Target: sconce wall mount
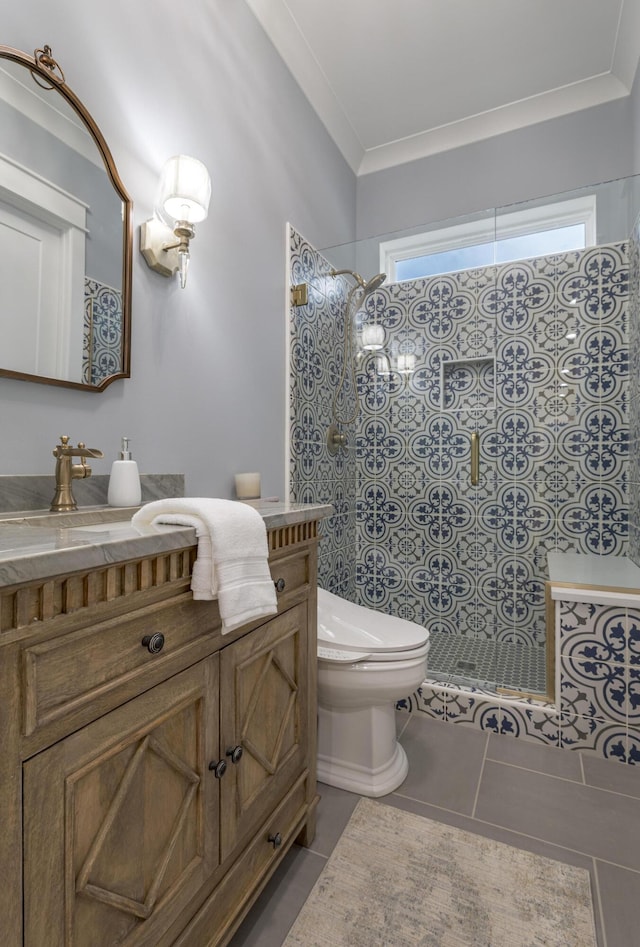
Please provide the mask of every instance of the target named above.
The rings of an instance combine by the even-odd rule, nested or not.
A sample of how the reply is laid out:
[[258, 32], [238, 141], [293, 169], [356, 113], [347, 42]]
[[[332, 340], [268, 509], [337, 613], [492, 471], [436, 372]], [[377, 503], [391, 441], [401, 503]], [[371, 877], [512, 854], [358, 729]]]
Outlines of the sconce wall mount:
[[150, 268], [164, 276], [169, 277], [175, 274], [180, 268], [180, 261], [177, 246], [168, 247], [176, 242], [173, 231], [157, 218], [153, 217], [142, 224], [140, 230], [140, 250], [147, 264]]

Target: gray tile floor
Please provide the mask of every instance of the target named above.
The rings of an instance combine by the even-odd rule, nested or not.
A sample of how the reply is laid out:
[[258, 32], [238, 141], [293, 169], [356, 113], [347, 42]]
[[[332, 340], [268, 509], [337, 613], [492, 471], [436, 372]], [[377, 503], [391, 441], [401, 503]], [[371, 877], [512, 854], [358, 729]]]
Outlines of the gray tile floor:
[[[398, 732], [409, 759], [409, 775], [397, 791], [378, 801], [551, 858], [588, 869], [591, 879], [599, 947], [640, 947], [640, 767], [629, 766], [433, 720], [398, 713]], [[279, 947], [338, 840], [360, 796], [319, 784], [320, 800], [316, 839], [309, 850], [293, 847], [231, 942], [231, 947]]]

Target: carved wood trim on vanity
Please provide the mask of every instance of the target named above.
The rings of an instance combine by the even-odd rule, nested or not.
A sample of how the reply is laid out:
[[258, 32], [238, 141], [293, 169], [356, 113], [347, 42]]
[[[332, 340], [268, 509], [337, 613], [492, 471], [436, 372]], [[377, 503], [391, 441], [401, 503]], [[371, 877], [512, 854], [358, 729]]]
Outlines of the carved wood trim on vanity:
[[301, 543], [306, 543], [316, 540], [317, 536], [317, 521], [311, 521], [290, 525], [269, 531], [268, 535], [269, 551], [272, 553], [286, 547], [290, 548]]
[[128, 598], [127, 611], [133, 606], [130, 597], [140, 592], [166, 587], [168, 594], [175, 594], [175, 584], [181, 582], [188, 589], [192, 569], [196, 556], [196, 547], [112, 565], [98, 570], [93, 569], [20, 586], [11, 587], [0, 592], [0, 636], [25, 629], [37, 622], [43, 622], [102, 605], [115, 605], [119, 599]]

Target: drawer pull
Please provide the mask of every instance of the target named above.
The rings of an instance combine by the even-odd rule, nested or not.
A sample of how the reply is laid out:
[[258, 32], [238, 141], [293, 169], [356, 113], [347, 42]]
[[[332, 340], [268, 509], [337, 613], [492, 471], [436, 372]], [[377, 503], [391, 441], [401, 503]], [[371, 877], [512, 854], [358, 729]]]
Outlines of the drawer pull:
[[226, 761], [222, 759], [216, 762], [213, 761], [209, 763], [209, 770], [214, 773], [215, 778], [220, 779], [223, 777], [227, 769], [227, 765]]
[[155, 633], [152, 635], [148, 635], [144, 636], [141, 643], [143, 647], [147, 647], [148, 651], [152, 654], [157, 654], [163, 649], [165, 641], [164, 635], [161, 633]]
[[237, 764], [241, 759], [243, 755], [243, 750], [242, 746], [238, 745], [237, 746], [227, 749], [226, 754], [227, 757], [230, 757], [232, 763]]
[[268, 835], [268, 842], [272, 843], [274, 849], [278, 848], [282, 842], [282, 837], [280, 833], [276, 833], [275, 835]]
[[280, 593], [284, 591], [286, 583], [284, 578], [281, 577], [277, 580], [274, 583], [277, 592]]

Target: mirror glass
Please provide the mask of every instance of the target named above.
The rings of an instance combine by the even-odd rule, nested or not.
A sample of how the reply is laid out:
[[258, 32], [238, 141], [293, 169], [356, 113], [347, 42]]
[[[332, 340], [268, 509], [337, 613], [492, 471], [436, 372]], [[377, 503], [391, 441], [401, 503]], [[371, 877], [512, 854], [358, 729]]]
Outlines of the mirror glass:
[[99, 391], [116, 379], [129, 376], [131, 284], [131, 201], [123, 188], [107, 145], [94, 121], [66, 83], [47, 47], [33, 57], [0, 45], [0, 375]]

